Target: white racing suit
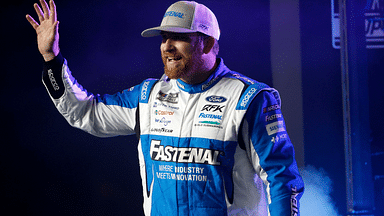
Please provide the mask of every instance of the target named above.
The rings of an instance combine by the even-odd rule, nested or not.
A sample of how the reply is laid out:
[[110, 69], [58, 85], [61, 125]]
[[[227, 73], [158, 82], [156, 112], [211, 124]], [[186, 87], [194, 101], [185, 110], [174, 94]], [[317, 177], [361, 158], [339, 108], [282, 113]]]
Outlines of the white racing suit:
[[179, 215], [213, 216], [220, 215], [262, 215], [285, 216], [298, 215], [299, 200], [304, 190], [304, 186], [295, 161], [293, 147], [286, 130], [280, 107], [280, 100], [278, 92], [264, 84], [255, 81], [227, 68], [221, 59], [218, 67], [204, 83], [191, 85], [179, 80], [168, 79], [165, 75], [160, 79], [147, 79], [138, 85], [114, 95], [95, 95], [88, 93], [72, 76], [65, 59], [59, 54], [56, 58], [44, 64], [43, 81], [57, 109], [71, 125], [99, 137], [136, 134], [139, 139], [138, 147], [140, 168], [143, 190], [145, 215], [162, 215], [166, 216]]

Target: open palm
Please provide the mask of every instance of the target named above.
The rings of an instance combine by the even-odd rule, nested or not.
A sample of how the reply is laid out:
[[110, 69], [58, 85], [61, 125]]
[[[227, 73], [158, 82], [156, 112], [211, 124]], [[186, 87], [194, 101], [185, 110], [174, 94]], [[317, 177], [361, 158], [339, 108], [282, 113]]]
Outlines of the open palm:
[[33, 19], [30, 15], [26, 15], [26, 17], [29, 22], [35, 30], [37, 35], [37, 40], [39, 52], [43, 55], [45, 61], [49, 61], [59, 54], [59, 41], [58, 26], [59, 22], [57, 20], [56, 7], [54, 1], [50, 0], [49, 7], [45, 0], [40, 0], [40, 3], [43, 9], [36, 3], [34, 5], [35, 10], [38, 16], [40, 24]]

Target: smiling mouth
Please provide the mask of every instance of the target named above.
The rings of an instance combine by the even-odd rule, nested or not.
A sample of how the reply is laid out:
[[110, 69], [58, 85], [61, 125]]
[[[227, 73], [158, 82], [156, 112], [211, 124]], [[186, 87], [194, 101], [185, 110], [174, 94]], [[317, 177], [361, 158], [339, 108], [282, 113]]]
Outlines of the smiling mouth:
[[174, 62], [178, 61], [183, 57], [180, 56], [178, 57], [167, 57], [167, 61], [170, 62]]

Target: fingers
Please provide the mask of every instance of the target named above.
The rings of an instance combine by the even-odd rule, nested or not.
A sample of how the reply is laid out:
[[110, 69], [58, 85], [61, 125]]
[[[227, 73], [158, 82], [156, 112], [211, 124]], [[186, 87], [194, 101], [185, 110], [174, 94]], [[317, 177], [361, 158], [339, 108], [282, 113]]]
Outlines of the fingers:
[[45, 19], [49, 19], [50, 15], [50, 11], [48, 5], [45, 0], [40, 0], [40, 3], [43, 9], [44, 13], [44, 17]]
[[40, 24], [43, 20], [44, 22], [44, 16], [43, 12], [40, 7], [36, 2], [34, 5], [34, 8], [39, 18]]
[[[40, 0], [40, 3], [43, 9], [36, 3], [34, 4], [34, 8], [38, 16], [40, 22], [41, 24], [44, 20], [48, 20], [52, 21], [53, 24], [57, 25], [57, 19], [56, 6], [53, 0], [50, 0], [49, 4], [49, 8], [45, 0]], [[39, 25], [39, 23], [34, 20], [28, 13], [26, 16], [26, 18], [35, 30], [36, 30]]]
[[57, 20], [56, 6], [53, 0], [50, 0], [50, 5], [51, 15], [53, 19], [53, 22], [56, 22]]
[[26, 16], [26, 18], [35, 30], [36, 30], [39, 25], [28, 13]]

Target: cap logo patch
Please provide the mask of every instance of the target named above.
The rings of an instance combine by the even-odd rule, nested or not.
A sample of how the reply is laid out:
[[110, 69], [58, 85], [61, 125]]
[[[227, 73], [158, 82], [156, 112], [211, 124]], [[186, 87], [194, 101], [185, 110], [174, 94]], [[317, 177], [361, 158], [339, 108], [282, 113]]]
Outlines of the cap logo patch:
[[177, 12], [173, 11], [169, 11], [165, 13], [164, 18], [169, 16], [180, 17], [178, 18], [183, 18], [184, 14], [184, 13]]
[[203, 24], [201, 24], [198, 26], [202, 29], [207, 31], [209, 28], [210, 27]]

